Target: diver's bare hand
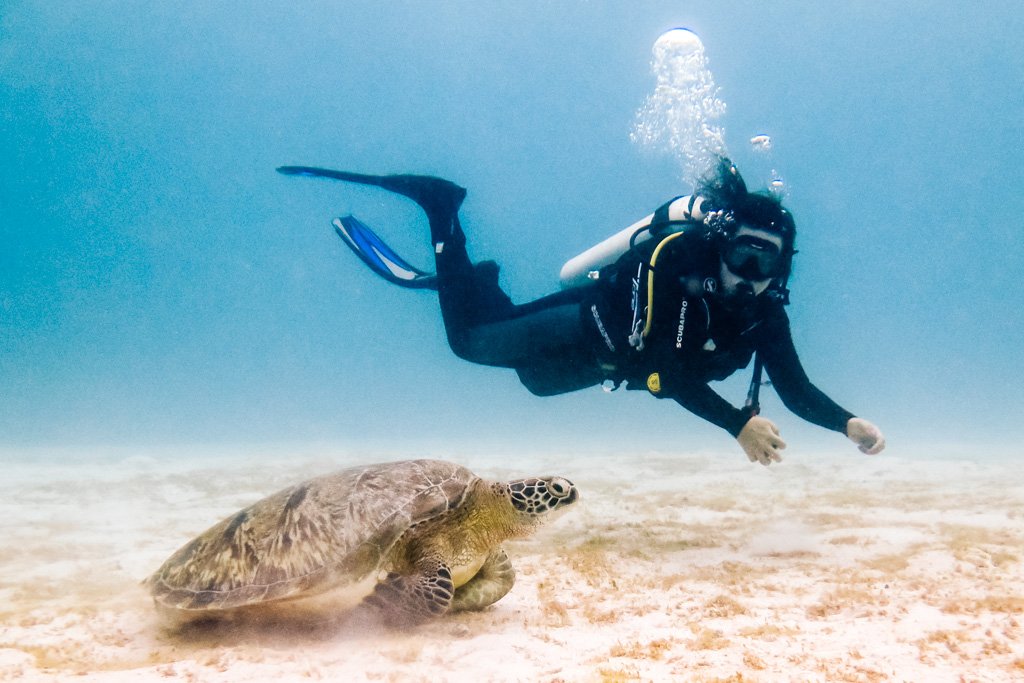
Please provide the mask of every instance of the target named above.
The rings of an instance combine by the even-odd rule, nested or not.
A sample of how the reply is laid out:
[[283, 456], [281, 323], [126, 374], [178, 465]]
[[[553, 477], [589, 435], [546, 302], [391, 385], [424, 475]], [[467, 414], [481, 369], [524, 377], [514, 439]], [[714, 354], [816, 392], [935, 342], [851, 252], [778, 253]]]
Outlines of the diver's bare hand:
[[781, 462], [782, 458], [779, 451], [786, 448], [786, 444], [780, 437], [778, 428], [770, 420], [757, 416], [750, 418], [736, 438], [751, 462], [759, 462], [766, 466], [773, 462]]
[[881, 432], [875, 425], [868, 421], [860, 418], [852, 418], [847, 422], [846, 429], [846, 433], [849, 439], [858, 445], [859, 450], [864, 453], [870, 455], [874, 455], [882, 451], [886, 445], [884, 436]]

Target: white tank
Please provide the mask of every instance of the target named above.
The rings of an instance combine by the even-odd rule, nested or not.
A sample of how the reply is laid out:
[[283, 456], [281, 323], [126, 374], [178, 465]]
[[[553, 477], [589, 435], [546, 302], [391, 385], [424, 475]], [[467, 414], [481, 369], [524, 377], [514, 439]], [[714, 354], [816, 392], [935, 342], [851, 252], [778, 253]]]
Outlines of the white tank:
[[[639, 230], [651, 224], [654, 217], [653, 213], [640, 220], [569, 260], [563, 266], [560, 272], [561, 287], [566, 289], [584, 286], [595, 281], [599, 270], [603, 267], [613, 263], [629, 250], [631, 237]], [[705, 215], [701, 208], [704, 199], [698, 196], [693, 198], [689, 195], [674, 200], [669, 206], [668, 218], [673, 221], [702, 220]], [[651, 238], [651, 231], [643, 230], [633, 243], [639, 244]]]

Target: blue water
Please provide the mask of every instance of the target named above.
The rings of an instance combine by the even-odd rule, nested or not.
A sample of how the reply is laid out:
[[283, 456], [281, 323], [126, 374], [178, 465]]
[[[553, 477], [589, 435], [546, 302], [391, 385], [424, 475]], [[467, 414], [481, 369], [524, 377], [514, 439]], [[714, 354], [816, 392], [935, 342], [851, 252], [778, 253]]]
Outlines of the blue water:
[[[745, 140], [767, 132], [800, 230], [791, 314], [800, 355], [814, 382], [846, 407], [883, 427], [893, 453], [1015, 453], [1021, 409], [1024, 174], [1019, 158], [1024, 117], [1024, 21], [1015, 2], [987, 2], [972, 11], [952, 3], [654, 2], [525, 2], [165, 3], [119, 1], [78, 3], [5, 0], [0, 7], [0, 448], [133, 447], [202, 444], [335, 443], [406, 452], [461, 446], [502, 453], [544, 448], [642, 453], [650, 449], [737, 449], [726, 433], [648, 395], [587, 391], [550, 399], [534, 398], [508, 372], [470, 365], [449, 354], [433, 295], [400, 290], [371, 276], [332, 233], [329, 219], [353, 211], [415, 263], [430, 265], [425, 222], [412, 206], [383, 193], [275, 174], [278, 164], [309, 164], [379, 173], [431, 173], [451, 178], [471, 190], [463, 214], [474, 256], [500, 260], [503, 282], [517, 301], [553, 291], [562, 262], [689, 188], [682, 185], [678, 161], [630, 142], [635, 113], [651, 90], [650, 46], [668, 27], [689, 26], [701, 36], [727, 112], [721, 122], [734, 158], [755, 188], [770, 179]], [[843, 438], [799, 422], [767, 391], [764, 414], [778, 422], [794, 454], [826, 449], [860, 456]], [[745, 376], [719, 387], [738, 404], [743, 398]]]

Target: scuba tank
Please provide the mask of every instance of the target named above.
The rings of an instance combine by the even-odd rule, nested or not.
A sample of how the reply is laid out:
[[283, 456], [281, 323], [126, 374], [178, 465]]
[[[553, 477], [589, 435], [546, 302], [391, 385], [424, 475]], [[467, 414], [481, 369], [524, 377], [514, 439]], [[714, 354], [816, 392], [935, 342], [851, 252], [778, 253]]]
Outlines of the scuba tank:
[[678, 197], [663, 205], [652, 214], [629, 226], [566, 262], [560, 272], [561, 285], [563, 289], [585, 286], [598, 279], [600, 269], [615, 262], [635, 245], [654, 237], [662, 237], [690, 226], [703, 224], [712, 233], [722, 234], [731, 220], [731, 213], [723, 212], [720, 207], [732, 205], [732, 200], [747, 195], [746, 186], [735, 165], [727, 157], [719, 157], [714, 175], [697, 186], [701, 193]]
[[600, 269], [615, 262], [633, 247], [653, 237], [663, 236], [689, 225], [700, 224], [712, 210], [707, 199], [697, 195], [689, 195], [676, 198], [665, 204], [656, 211], [569, 260], [563, 266], [560, 272], [561, 288], [569, 289], [588, 285], [598, 279]]

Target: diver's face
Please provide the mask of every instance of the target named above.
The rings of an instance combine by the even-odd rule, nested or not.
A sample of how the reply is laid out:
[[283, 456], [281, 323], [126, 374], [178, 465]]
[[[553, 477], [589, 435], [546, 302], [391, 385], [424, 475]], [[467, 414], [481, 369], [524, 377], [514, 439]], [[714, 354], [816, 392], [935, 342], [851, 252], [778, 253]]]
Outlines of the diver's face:
[[726, 301], [735, 305], [741, 305], [750, 301], [764, 292], [775, 276], [771, 264], [781, 257], [783, 244], [782, 237], [772, 232], [746, 226], [741, 226], [729, 241], [734, 247], [734, 253], [722, 254], [720, 265], [720, 292]]

